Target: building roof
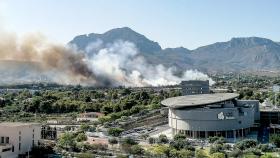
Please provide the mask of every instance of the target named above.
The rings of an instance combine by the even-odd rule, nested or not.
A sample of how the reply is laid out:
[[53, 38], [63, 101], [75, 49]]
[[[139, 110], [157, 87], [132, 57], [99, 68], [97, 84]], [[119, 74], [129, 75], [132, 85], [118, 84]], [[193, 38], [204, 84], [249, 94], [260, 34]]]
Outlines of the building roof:
[[212, 94], [204, 94], [190, 95], [175, 97], [170, 98], [166, 99], [161, 102], [162, 105], [167, 106], [171, 108], [178, 108], [189, 107], [200, 106], [209, 104], [218, 103], [224, 101], [233, 99], [238, 97], [239, 95], [240, 94], [232, 93], [214, 93]]

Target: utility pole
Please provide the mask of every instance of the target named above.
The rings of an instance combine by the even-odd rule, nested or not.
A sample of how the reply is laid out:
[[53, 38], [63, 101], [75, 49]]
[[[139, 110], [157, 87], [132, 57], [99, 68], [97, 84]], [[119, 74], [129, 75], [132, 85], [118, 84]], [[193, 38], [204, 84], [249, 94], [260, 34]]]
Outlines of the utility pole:
[[29, 144], [28, 151], [28, 158], [29, 158], [29, 154], [30, 150], [29, 152], [30, 148], [30, 146]]

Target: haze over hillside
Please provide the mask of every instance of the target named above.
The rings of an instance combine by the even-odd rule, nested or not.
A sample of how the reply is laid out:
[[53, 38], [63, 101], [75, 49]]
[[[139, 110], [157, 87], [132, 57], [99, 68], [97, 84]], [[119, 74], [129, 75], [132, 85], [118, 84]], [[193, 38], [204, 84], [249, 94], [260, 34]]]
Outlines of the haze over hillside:
[[[42, 52], [38, 49], [36, 45], [30, 43], [32, 47], [27, 47], [24, 45], [17, 46], [18, 41], [11, 48], [9, 43], [3, 41], [2, 57], [0, 63], [1, 84], [9, 83], [40, 82], [58, 82], [63, 84], [66, 80], [60, 78], [68, 79], [66, 84], [75, 84], [92, 83], [94, 81], [91, 85], [112, 86], [126, 85], [127, 86], [154, 86], [176, 84], [183, 80], [198, 79], [211, 79], [206, 75], [200, 72], [208, 73], [245, 72], [250, 73], [254, 72], [267, 74], [280, 72], [280, 44], [269, 39], [257, 37], [234, 38], [225, 42], [219, 42], [205, 46], [192, 50], [182, 47], [162, 49], [158, 43], [151, 40], [127, 27], [113, 29], [103, 34], [97, 34], [93, 33], [86, 35], [80, 35], [75, 37], [69, 43], [70, 48], [62, 46], [47, 45], [49, 49]], [[7, 50], [13, 50], [21, 53], [7, 53]], [[12, 55], [8, 61], [6, 60], [5, 55]], [[22, 48], [30, 48], [37, 51], [30, 51]], [[44, 61], [40, 54], [44, 55]], [[82, 75], [82, 79], [76, 78]], [[17, 57], [21, 54], [21, 58]]]
[[[134, 43], [142, 56], [151, 64], [162, 64], [168, 67], [174, 66], [181, 70], [188, 69], [198, 69], [205, 72], [225, 72], [232, 71], [236, 72], [265, 71], [280, 71], [280, 44], [269, 39], [257, 37], [253, 37], [233, 38], [229, 41], [223, 42], [219, 42], [205, 46], [192, 50], [183, 47], [162, 49], [158, 43], [151, 40], [127, 27], [121, 28], [113, 29], [103, 34], [96, 34], [92, 33], [87, 35], [79, 35], [69, 42], [69, 44], [76, 45], [78, 49], [86, 51], [89, 55], [111, 43], [118, 40], [128, 41]], [[94, 47], [95, 51], [87, 51], [90, 45], [98, 44], [98, 47]]]

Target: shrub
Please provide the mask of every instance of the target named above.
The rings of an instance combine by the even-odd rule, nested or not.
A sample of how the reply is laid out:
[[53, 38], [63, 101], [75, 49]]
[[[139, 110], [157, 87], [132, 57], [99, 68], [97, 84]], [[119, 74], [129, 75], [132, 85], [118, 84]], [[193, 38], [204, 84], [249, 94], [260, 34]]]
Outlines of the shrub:
[[172, 149], [171, 151], [170, 149], [169, 156], [169, 157], [174, 158], [190, 158], [194, 157], [194, 152], [189, 150], [184, 149], [180, 150]]
[[260, 149], [254, 148], [248, 148], [250, 149], [246, 149], [245, 152], [246, 153], [251, 153], [257, 156], [261, 156], [262, 154]]
[[87, 140], [87, 136], [83, 133], [79, 133], [76, 137], [77, 142], [87, 141], [85, 140]]
[[144, 149], [139, 145], [133, 145], [130, 150], [131, 150], [130, 153], [133, 154], [138, 155], [142, 155], [144, 153]]
[[158, 139], [158, 143], [162, 143], [165, 144], [169, 142], [169, 141], [166, 135], [162, 134], [161, 134]]
[[208, 139], [209, 143], [213, 143], [219, 139], [221, 137], [215, 136], [213, 137], [209, 137]]
[[195, 152], [195, 158], [207, 158], [208, 157], [205, 151], [201, 149], [197, 149]]
[[209, 150], [210, 154], [216, 153], [223, 152], [223, 146], [220, 144], [215, 144], [210, 147], [210, 152]]
[[125, 130], [121, 128], [109, 128], [108, 133], [109, 135], [117, 137], [121, 135], [120, 134]]
[[174, 136], [174, 140], [179, 140], [184, 139], [182, 140], [186, 139], [186, 136], [182, 134], [177, 134]]
[[191, 144], [186, 140], [175, 140], [170, 142], [170, 146], [178, 150], [180, 150], [184, 148], [187, 149], [187, 147]]
[[280, 134], [273, 134], [272, 136], [271, 134], [270, 141], [270, 142], [277, 146], [279, 149], [280, 145]]
[[181, 158], [190, 158], [194, 157], [194, 152], [190, 150], [183, 149], [178, 152], [178, 157]]
[[220, 137], [219, 139], [214, 142], [214, 143], [218, 144], [222, 144], [226, 143], [226, 139], [224, 137]]
[[242, 153], [243, 152], [239, 149], [237, 148], [235, 149], [229, 153], [229, 157], [233, 157], [236, 158], [241, 157]]
[[226, 157], [224, 153], [217, 152], [212, 154], [211, 153], [211, 158], [225, 158]]
[[227, 144], [223, 144], [223, 149], [226, 150], [230, 150], [231, 149], [231, 145]]
[[89, 130], [90, 128], [89, 124], [83, 124], [80, 126], [80, 130], [85, 132]]
[[138, 144], [138, 142], [136, 142], [133, 138], [129, 137], [127, 137], [123, 139], [123, 144], [134, 145]]
[[259, 149], [263, 152], [272, 152], [273, 150], [274, 149], [267, 144], [261, 144], [258, 146], [258, 150]]
[[171, 148], [165, 145], [159, 144], [155, 144], [157, 145], [153, 145], [151, 149], [150, 148], [150, 152], [152, 153], [152, 155], [156, 156], [155, 155], [159, 157], [166, 156], [168, 156], [170, 154]]
[[118, 144], [118, 140], [115, 138], [110, 138], [108, 141], [111, 145]]
[[255, 140], [250, 139], [246, 139], [241, 141], [240, 141], [236, 143], [235, 147], [241, 150], [244, 150], [250, 148], [256, 147], [257, 143]]

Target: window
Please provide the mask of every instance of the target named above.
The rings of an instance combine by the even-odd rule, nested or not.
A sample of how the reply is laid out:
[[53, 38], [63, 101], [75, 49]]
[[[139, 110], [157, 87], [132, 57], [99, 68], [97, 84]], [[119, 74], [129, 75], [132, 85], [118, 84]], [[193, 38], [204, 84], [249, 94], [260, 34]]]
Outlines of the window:
[[9, 137], [6, 137], [6, 143], [9, 144]]
[[1, 143], [4, 144], [4, 137], [1, 137]]
[[33, 139], [32, 142], [32, 147], [34, 147], [34, 143], [35, 144]]
[[34, 130], [33, 128], [33, 132], [34, 134]]
[[21, 131], [19, 131], [19, 135], [21, 135]]
[[4, 152], [12, 150], [11, 148], [5, 148], [7, 149], [2, 149], [2, 152]]
[[14, 146], [12, 146], [12, 152], [14, 152]]
[[21, 136], [19, 136], [19, 141], [21, 141]]
[[21, 150], [21, 143], [19, 143], [19, 150]]
[[32, 134], [32, 138], [34, 138], [34, 134]]

